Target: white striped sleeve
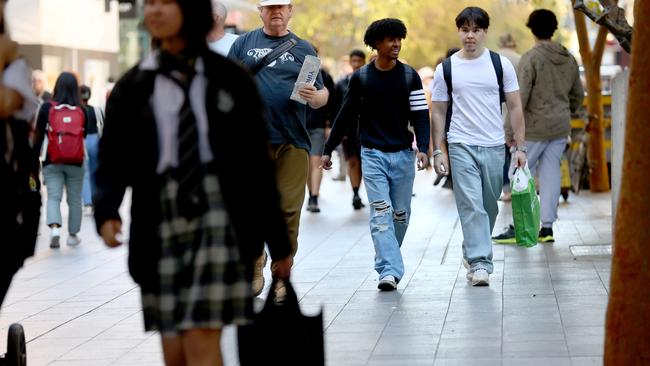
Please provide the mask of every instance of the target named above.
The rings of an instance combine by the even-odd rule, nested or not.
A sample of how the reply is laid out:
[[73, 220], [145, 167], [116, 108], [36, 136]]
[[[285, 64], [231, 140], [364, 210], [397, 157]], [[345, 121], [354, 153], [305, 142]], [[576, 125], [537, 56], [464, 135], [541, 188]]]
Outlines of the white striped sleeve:
[[423, 88], [418, 90], [411, 91], [409, 99], [410, 105], [410, 110], [413, 111], [428, 110], [428, 106]]

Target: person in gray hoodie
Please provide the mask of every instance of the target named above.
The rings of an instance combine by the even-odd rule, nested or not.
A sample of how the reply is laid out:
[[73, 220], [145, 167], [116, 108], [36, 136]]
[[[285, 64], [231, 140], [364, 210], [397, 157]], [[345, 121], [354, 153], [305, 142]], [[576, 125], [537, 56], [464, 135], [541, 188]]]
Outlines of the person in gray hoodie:
[[[527, 24], [536, 39], [535, 45], [521, 57], [517, 72], [525, 120], [525, 138], [528, 151], [528, 164], [533, 176], [537, 172], [539, 182], [542, 226], [538, 238], [539, 242], [554, 242], [552, 226], [557, 217], [558, 204], [561, 188], [560, 160], [571, 131], [570, 121], [572, 115], [582, 104], [584, 93], [579, 74], [578, 63], [565, 47], [551, 40], [558, 24], [555, 14], [547, 9], [538, 9], [530, 14]], [[511, 226], [508, 230], [514, 241], [514, 231]], [[498, 237], [504, 237], [505, 233]]]

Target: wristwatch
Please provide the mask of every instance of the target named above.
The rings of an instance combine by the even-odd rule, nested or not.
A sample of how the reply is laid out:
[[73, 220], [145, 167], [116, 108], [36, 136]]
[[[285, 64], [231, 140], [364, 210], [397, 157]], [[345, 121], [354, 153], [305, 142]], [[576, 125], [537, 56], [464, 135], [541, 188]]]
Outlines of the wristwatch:
[[527, 147], [525, 146], [517, 146], [516, 149], [516, 151], [518, 151], [522, 152], [527, 153]]

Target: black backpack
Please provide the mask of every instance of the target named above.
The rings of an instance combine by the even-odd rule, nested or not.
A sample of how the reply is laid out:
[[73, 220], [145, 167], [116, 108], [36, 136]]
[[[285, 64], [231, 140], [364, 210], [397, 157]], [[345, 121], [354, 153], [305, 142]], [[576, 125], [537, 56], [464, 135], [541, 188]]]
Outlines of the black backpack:
[[[408, 91], [410, 92], [412, 86], [413, 80], [413, 69], [404, 64], [403, 63], [405, 72], [404, 74], [406, 86]], [[368, 73], [368, 69], [370, 64], [366, 64], [359, 69], [359, 76], [361, 84], [363, 90], [367, 85]]]
[[[444, 77], [448, 92], [448, 106], [446, 115], [445, 132], [445, 139], [450, 127], [452, 112], [453, 99], [452, 96], [452, 73], [451, 56], [444, 59], [442, 63], [443, 71], [443, 77]], [[496, 73], [499, 88], [500, 106], [505, 102], [505, 96], [503, 78], [503, 70], [500, 55], [497, 53], [489, 50], [492, 63]]]

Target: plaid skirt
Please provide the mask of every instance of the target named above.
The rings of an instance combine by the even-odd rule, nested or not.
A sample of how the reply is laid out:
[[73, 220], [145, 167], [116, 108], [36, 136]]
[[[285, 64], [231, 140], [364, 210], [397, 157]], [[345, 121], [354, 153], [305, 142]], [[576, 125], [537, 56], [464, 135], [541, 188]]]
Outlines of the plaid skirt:
[[241, 263], [239, 250], [234, 240], [226, 241], [226, 235], [231, 228], [216, 175], [206, 175], [203, 182], [210, 209], [205, 214], [189, 221], [179, 215], [176, 204], [177, 183], [168, 173], [160, 192], [160, 199], [163, 220], [159, 228], [161, 240], [161, 256], [158, 266], [160, 281], [160, 293], [142, 292], [142, 298], [145, 327], [146, 331], [160, 331], [164, 337], [175, 337], [184, 331], [197, 328], [218, 329], [227, 324], [245, 325], [249, 323], [253, 313], [253, 295], [251, 283], [246, 281], [245, 266]]

